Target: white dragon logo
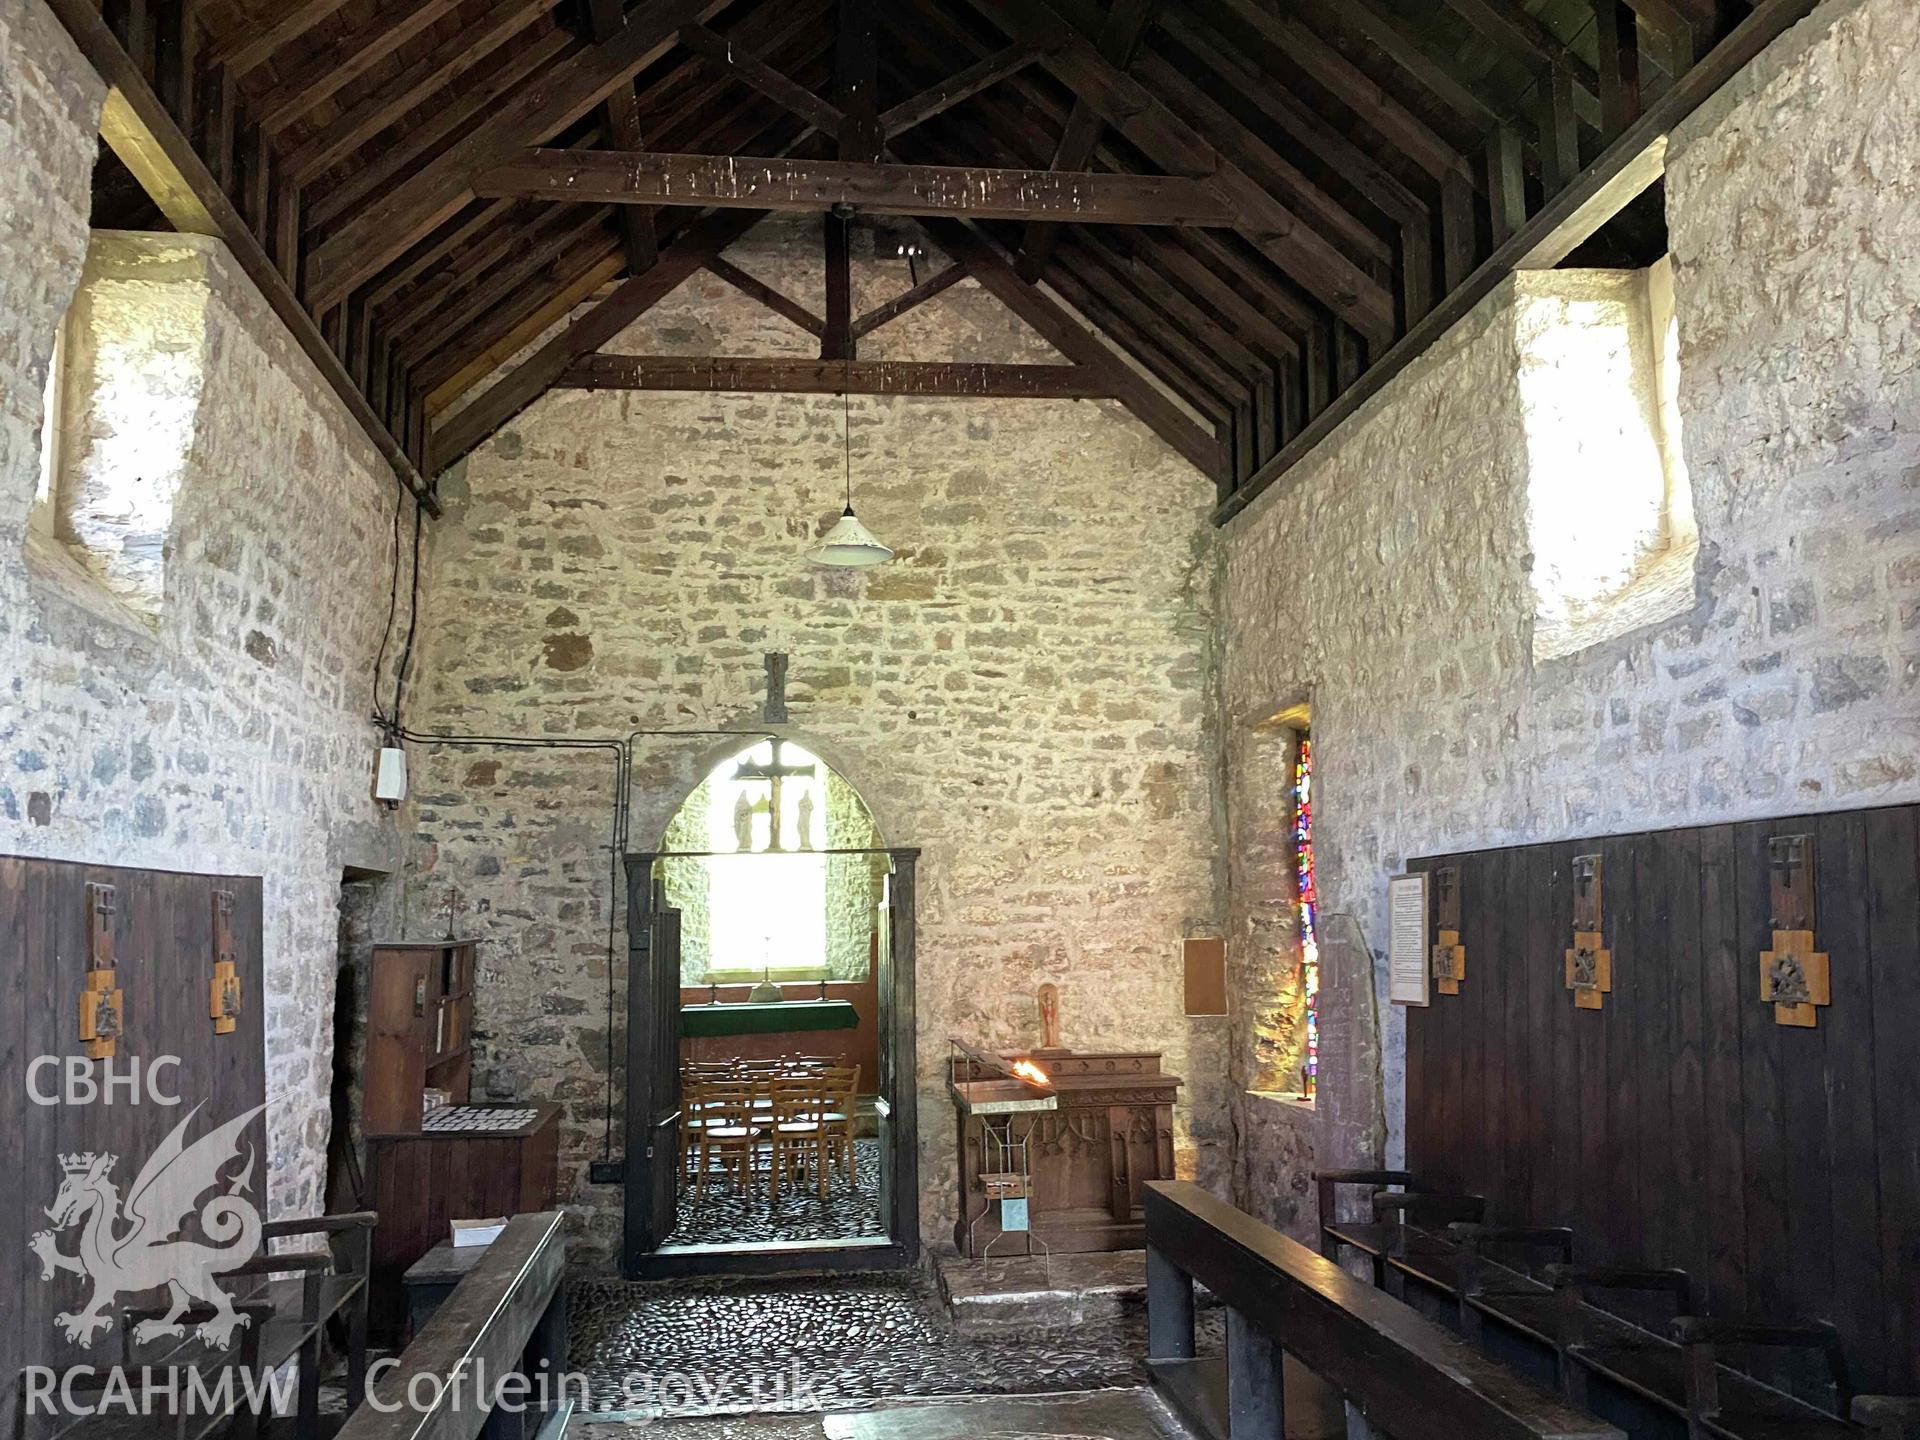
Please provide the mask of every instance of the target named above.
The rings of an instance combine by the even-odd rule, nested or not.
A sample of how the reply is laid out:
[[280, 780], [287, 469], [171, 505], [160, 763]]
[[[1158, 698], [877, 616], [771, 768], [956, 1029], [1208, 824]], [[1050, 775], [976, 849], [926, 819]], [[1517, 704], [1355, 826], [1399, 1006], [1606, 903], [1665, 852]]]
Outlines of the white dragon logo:
[[[134, 1181], [124, 1205], [110, 1176], [119, 1156], [90, 1153], [60, 1156], [64, 1179], [53, 1205], [45, 1211], [54, 1228], [36, 1233], [28, 1246], [41, 1260], [43, 1281], [64, 1270], [92, 1280], [93, 1291], [84, 1309], [55, 1316], [66, 1339], [90, 1349], [96, 1331], [110, 1331], [115, 1323], [109, 1308], [120, 1295], [167, 1288], [171, 1305], [165, 1317], [138, 1323], [132, 1333], [136, 1343], [186, 1336], [180, 1319], [195, 1301], [213, 1307], [214, 1315], [196, 1328], [196, 1338], [220, 1350], [230, 1348], [235, 1331], [251, 1321], [236, 1310], [214, 1278], [248, 1263], [260, 1249], [263, 1223], [257, 1207], [238, 1196], [249, 1189], [256, 1158], [249, 1147], [244, 1167], [226, 1179], [227, 1188], [199, 1208], [200, 1230], [211, 1244], [176, 1239], [205, 1192], [222, 1184], [221, 1169], [240, 1155], [240, 1133], [265, 1108], [263, 1104], [187, 1146], [182, 1136], [201, 1107], [196, 1106], [158, 1147]], [[83, 1224], [76, 1254], [67, 1255], [56, 1249], [56, 1233]]]

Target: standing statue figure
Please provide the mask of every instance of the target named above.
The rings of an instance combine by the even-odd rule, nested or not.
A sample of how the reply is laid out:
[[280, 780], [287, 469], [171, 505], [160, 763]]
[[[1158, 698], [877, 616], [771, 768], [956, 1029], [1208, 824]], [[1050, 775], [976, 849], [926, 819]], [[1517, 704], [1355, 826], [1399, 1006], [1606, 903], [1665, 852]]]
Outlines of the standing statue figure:
[[807, 851], [814, 849], [813, 840], [813, 822], [815, 807], [811, 793], [803, 790], [797, 802], [798, 850]]
[[1042, 1029], [1042, 1043], [1038, 1053], [1057, 1053], [1062, 1051], [1058, 986], [1051, 982], [1040, 985], [1038, 992], [1038, 1006]]
[[737, 797], [733, 818], [737, 849], [741, 853], [748, 853], [752, 851], [752, 822], [756, 807], [744, 792]]

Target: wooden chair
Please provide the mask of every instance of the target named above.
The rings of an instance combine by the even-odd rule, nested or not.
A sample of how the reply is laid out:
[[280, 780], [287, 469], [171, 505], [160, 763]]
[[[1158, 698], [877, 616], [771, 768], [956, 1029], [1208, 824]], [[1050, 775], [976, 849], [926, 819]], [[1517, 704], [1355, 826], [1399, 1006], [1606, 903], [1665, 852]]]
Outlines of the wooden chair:
[[723, 1062], [692, 1062], [682, 1066], [681, 1081], [682, 1093], [681, 1156], [683, 1184], [692, 1184], [699, 1153], [700, 1133], [706, 1123], [704, 1091], [711, 1085], [732, 1082], [738, 1074], [733, 1061]]
[[699, 1134], [699, 1156], [695, 1181], [696, 1194], [703, 1194], [716, 1162], [738, 1189], [751, 1183], [757, 1141], [763, 1131], [754, 1109], [755, 1085], [730, 1081], [700, 1087], [701, 1123]]
[[835, 1096], [819, 1078], [788, 1078], [769, 1081], [772, 1121], [770, 1129], [771, 1147], [770, 1200], [777, 1202], [782, 1179], [811, 1163], [819, 1198], [826, 1200], [829, 1186], [829, 1127], [822, 1117], [829, 1111]]
[[826, 1128], [825, 1141], [834, 1162], [851, 1184], [857, 1184], [856, 1155], [854, 1143], [859, 1090], [860, 1066], [831, 1067], [821, 1072], [820, 1081], [827, 1102], [818, 1117]]

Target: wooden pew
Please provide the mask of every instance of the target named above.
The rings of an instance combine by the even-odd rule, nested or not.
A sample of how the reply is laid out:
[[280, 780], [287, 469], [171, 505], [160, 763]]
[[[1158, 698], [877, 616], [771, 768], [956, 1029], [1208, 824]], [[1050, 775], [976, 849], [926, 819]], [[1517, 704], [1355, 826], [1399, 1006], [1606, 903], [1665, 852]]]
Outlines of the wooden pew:
[[1204, 1284], [1228, 1308], [1227, 1413], [1230, 1440], [1281, 1435], [1284, 1396], [1283, 1353], [1339, 1390], [1370, 1424], [1399, 1440], [1625, 1440], [1621, 1431], [1565, 1404], [1559, 1397], [1482, 1355], [1462, 1340], [1311, 1251], [1188, 1182], [1155, 1182], [1147, 1187], [1149, 1353], [1157, 1382], [1191, 1419], [1216, 1412], [1203, 1393], [1219, 1385], [1218, 1369], [1194, 1361], [1194, 1284]]
[[[335, 1440], [474, 1440], [484, 1432], [488, 1440], [523, 1440], [538, 1423], [541, 1440], [562, 1440], [570, 1401], [556, 1391], [566, 1363], [565, 1250], [560, 1211], [516, 1215], [400, 1356], [396, 1368], [377, 1378], [371, 1393], [379, 1403], [364, 1406], [351, 1415]], [[554, 1387], [545, 1406], [518, 1412], [490, 1404], [496, 1382], [514, 1373], [538, 1384], [544, 1375]], [[489, 1392], [480, 1394], [471, 1377], [485, 1375]]]

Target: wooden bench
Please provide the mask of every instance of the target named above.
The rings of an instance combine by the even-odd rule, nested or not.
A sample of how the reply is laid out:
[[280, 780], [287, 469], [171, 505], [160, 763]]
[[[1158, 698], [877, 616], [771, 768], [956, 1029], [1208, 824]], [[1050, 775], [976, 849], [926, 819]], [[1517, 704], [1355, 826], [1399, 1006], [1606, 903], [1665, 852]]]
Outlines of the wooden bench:
[[[398, 1359], [397, 1366], [374, 1383], [374, 1400], [351, 1415], [335, 1440], [477, 1440], [522, 1440], [534, 1426], [542, 1440], [562, 1440], [572, 1405], [561, 1386], [567, 1355], [563, 1217], [557, 1210], [515, 1216], [432, 1315]], [[499, 1383], [517, 1375], [531, 1383], [533, 1394], [510, 1395], [511, 1404], [493, 1405]], [[474, 1376], [486, 1377], [485, 1393], [474, 1382]]]
[[[1283, 1353], [1337, 1389], [1368, 1423], [1399, 1440], [1624, 1440], [1623, 1432], [1579, 1410], [1334, 1264], [1188, 1182], [1155, 1182], [1147, 1187], [1149, 1354], [1156, 1381], [1191, 1420], [1203, 1425], [1224, 1410], [1228, 1440], [1281, 1435], [1284, 1402]], [[1197, 1280], [1227, 1308], [1228, 1348], [1225, 1373], [1194, 1359], [1194, 1287]], [[1210, 1398], [1224, 1380], [1225, 1407]]]
[[[1422, 1306], [1424, 1314], [1446, 1313], [1471, 1342], [1485, 1345], [1489, 1318], [1506, 1338], [1532, 1343], [1548, 1358], [1562, 1394], [1574, 1405], [1588, 1406], [1595, 1379], [1679, 1421], [1693, 1440], [1857, 1440], [1866, 1426], [1875, 1436], [1920, 1437], [1920, 1401], [1899, 1397], [1862, 1397], [1850, 1412], [1845, 1366], [1832, 1327], [1711, 1320], [1691, 1315], [1693, 1291], [1685, 1271], [1618, 1266], [1576, 1267], [1572, 1263], [1573, 1232], [1561, 1227], [1503, 1227], [1447, 1218], [1451, 1211], [1470, 1211], [1478, 1197], [1445, 1196], [1413, 1172], [1354, 1170], [1318, 1172], [1323, 1252], [1335, 1259], [1354, 1249], [1370, 1262], [1378, 1287], [1406, 1297], [1408, 1280], [1445, 1301], [1444, 1307]], [[1738, 1346], [1801, 1349], [1819, 1353], [1831, 1378], [1835, 1407], [1827, 1411], [1721, 1361], [1724, 1348]], [[1595, 1292], [1661, 1292], [1671, 1298], [1671, 1320], [1655, 1330], [1590, 1301]], [[1341, 1221], [1337, 1213], [1337, 1186], [1396, 1187], [1373, 1191], [1374, 1222]], [[1488, 1252], [1502, 1246], [1558, 1255], [1538, 1275], [1495, 1261]]]
[[235, 1308], [248, 1322], [236, 1332], [231, 1350], [216, 1349], [198, 1338], [193, 1328], [214, 1316], [211, 1306], [190, 1306], [178, 1318], [186, 1334], [140, 1344], [131, 1337], [135, 1324], [167, 1315], [168, 1307], [124, 1309], [118, 1314], [119, 1354], [97, 1369], [63, 1378], [77, 1396], [104, 1396], [116, 1370], [124, 1377], [152, 1376], [154, 1387], [184, 1398], [193, 1371], [205, 1392], [228, 1402], [199, 1411], [177, 1400], [166, 1413], [137, 1414], [100, 1403], [102, 1414], [66, 1417], [51, 1427], [32, 1427], [23, 1396], [17, 1431], [22, 1440], [52, 1440], [75, 1433], [89, 1440], [198, 1440], [234, 1423], [259, 1435], [268, 1417], [260, 1403], [275, 1370], [297, 1359], [296, 1440], [318, 1440], [321, 1427], [319, 1404], [323, 1333], [336, 1316], [345, 1321], [349, 1370], [348, 1389], [355, 1402], [365, 1392], [371, 1235], [379, 1217], [369, 1211], [268, 1223], [262, 1227], [262, 1244], [308, 1236], [326, 1236], [329, 1250], [261, 1255], [221, 1275]]

